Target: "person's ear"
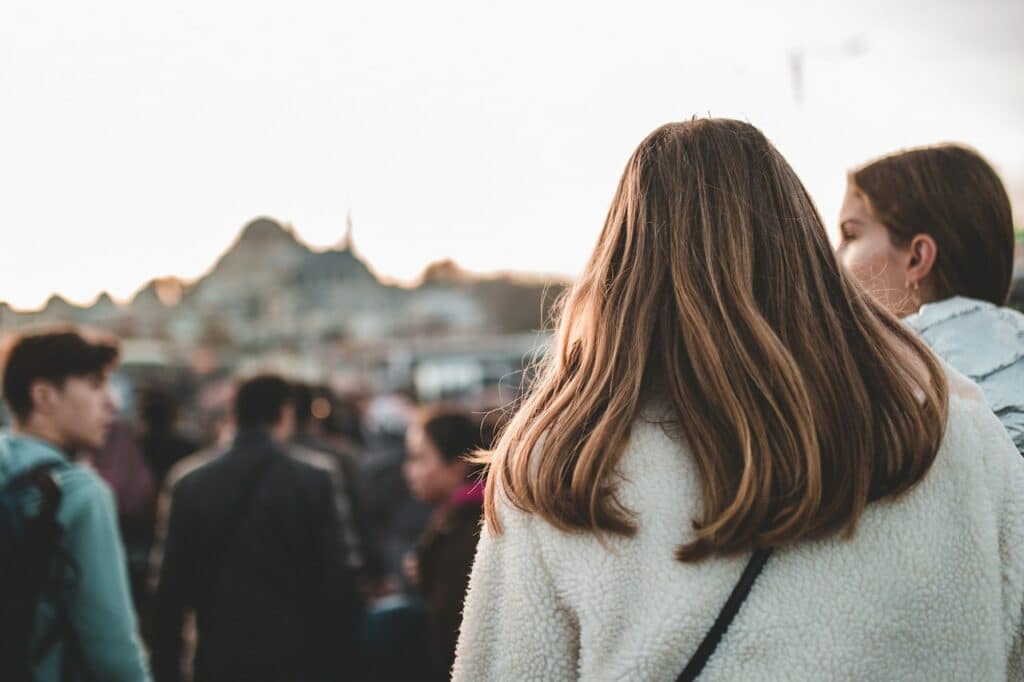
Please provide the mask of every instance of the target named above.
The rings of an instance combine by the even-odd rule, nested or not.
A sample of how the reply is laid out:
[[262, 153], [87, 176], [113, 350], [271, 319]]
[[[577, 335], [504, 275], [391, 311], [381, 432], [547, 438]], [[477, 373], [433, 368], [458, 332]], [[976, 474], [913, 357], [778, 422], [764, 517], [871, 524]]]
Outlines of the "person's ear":
[[53, 383], [47, 381], [37, 380], [32, 382], [29, 388], [29, 395], [32, 405], [32, 412], [44, 415], [50, 415], [55, 411], [59, 396], [59, 392], [57, 388]]
[[924, 283], [931, 273], [935, 265], [937, 256], [937, 245], [935, 241], [930, 235], [923, 233], [918, 233], [911, 240], [908, 250], [906, 277], [908, 281], [908, 285], [916, 287]]

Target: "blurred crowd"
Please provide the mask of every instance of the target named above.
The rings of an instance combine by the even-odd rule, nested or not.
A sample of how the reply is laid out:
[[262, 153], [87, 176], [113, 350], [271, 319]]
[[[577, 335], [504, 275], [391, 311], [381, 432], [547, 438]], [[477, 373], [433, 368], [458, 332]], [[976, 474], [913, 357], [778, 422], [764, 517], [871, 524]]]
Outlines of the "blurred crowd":
[[[177, 504], [202, 508], [197, 528], [231, 517], [236, 529], [218, 536], [221, 541], [251, 522], [269, 533], [286, 520], [258, 518], [263, 510], [254, 499], [268, 483], [245, 468], [261, 450], [279, 450], [295, 461], [329, 474], [332, 506], [323, 513], [336, 516], [343, 582], [351, 582], [352, 595], [335, 603], [343, 613], [327, 614], [323, 627], [342, 622], [345, 641], [324, 642], [324, 650], [307, 652], [311, 659], [345, 652], [336, 663], [362, 679], [445, 679], [453, 661], [462, 605], [479, 529], [484, 487], [471, 454], [490, 446], [501, 411], [497, 407], [454, 403], [421, 405], [405, 394], [339, 397], [328, 386], [288, 382], [274, 375], [262, 375], [242, 383], [205, 408], [204, 420], [183, 420], [183, 399], [171, 386], [151, 381], [137, 389], [134, 413], [116, 419], [102, 448], [81, 455], [114, 491], [133, 599], [157, 679], [190, 679], [203, 648], [195, 643], [217, 639], [216, 629], [204, 632], [203, 607], [212, 608], [210, 598], [196, 601], [191, 593], [224, 590], [232, 575], [189, 577], [198, 584], [181, 589], [178, 565], [202, 560], [188, 549], [198, 542], [174, 534], [199, 533], [173, 521]], [[263, 554], [257, 557], [240, 544], [223, 563], [254, 583], [231, 598], [247, 604], [260, 632], [216, 652], [212, 670], [223, 664], [237, 677], [239, 654], [279, 628], [272, 615], [258, 608], [275, 589], [250, 571], [254, 565], [291, 565], [286, 573], [295, 574], [295, 555], [273, 555], [274, 545], [256, 537]], [[184, 487], [195, 498], [178, 503], [175, 493], [181, 482], [211, 462], [233, 458], [242, 466], [229, 468], [216, 487]], [[205, 424], [205, 430], [181, 428], [183, 421]], [[168, 547], [179, 554], [168, 567]], [[302, 574], [276, 580], [304, 580]], [[311, 571], [322, 569], [314, 561], [307, 568]]]
[[[120, 370], [118, 343], [71, 328], [18, 335], [3, 354], [3, 399], [13, 419], [12, 434], [0, 434], [0, 680], [91, 678], [115, 680], [445, 680], [566, 679], [672, 679], [691, 650], [682, 680], [699, 674], [767, 563], [770, 578], [758, 587], [761, 601], [732, 632], [761, 646], [760, 655], [732, 656], [727, 679], [823, 677], [878, 679], [877, 670], [909, 670], [922, 679], [1024, 679], [1024, 318], [1011, 307], [1015, 265], [1022, 257], [1005, 188], [988, 162], [967, 147], [947, 145], [901, 151], [850, 172], [834, 250], [800, 179], [758, 130], [741, 121], [696, 119], [662, 126], [642, 142], [627, 166], [594, 256], [562, 303], [557, 331], [513, 415], [500, 400], [422, 403], [410, 394], [347, 395], [271, 373], [219, 377], [197, 391], [162, 369], [147, 378]], [[981, 654], [978, 661], [939, 660], [952, 643]], [[113, 394], [118, 385], [131, 408], [119, 411]], [[750, 554], [738, 582], [734, 559]], [[735, 581], [731, 597], [711, 599]], [[814, 645], [829, 655], [803, 656]]]

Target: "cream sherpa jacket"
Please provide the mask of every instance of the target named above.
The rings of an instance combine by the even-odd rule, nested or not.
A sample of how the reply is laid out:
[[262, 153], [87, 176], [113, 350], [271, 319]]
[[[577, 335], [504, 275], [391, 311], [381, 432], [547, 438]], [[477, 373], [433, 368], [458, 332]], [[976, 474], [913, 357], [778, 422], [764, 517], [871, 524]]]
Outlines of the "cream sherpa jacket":
[[[870, 505], [852, 539], [833, 538], [805, 543], [773, 554], [700, 680], [1024, 680], [1021, 613], [1024, 608], [1024, 462], [973, 384], [951, 386], [949, 421], [944, 441], [931, 470], [919, 485], [900, 498]], [[686, 566], [672, 557], [701, 506], [697, 471], [684, 446], [670, 439], [661, 427], [639, 419], [621, 465], [623, 502], [636, 513], [639, 530], [634, 538], [614, 538], [606, 549], [590, 533], [563, 534], [537, 517], [514, 510], [506, 503], [498, 508], [505, 532], [495, 537], [484, 528], [474, 564], [453, 673], [455, 681], [598, 680], [674, 680], [714, 620], [747, 561], [716, 559]]]

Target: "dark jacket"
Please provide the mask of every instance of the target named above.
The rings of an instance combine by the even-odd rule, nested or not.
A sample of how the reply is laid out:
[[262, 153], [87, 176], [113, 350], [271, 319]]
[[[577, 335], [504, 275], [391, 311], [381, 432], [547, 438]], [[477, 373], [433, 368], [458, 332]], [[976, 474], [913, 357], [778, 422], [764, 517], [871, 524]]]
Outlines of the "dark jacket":
[[171, 468], [180, 460], [200, 449], [199, 445], [170, 430], [149, 430], [139, 440], [140, 448], [153, 476], [156, 487], [159, 490]]
[[431, 679], [447, 681], [454, 658], [464, 599], [480, 530], [482, 511], [482, 486], [478, 485], [462, 491], [450, 502], [437, 510], [424, 532], [417, 550], [420, 588], [429, 610], [429, 641], [431, 665]]
[[381, 436], [370, 439], [365, 455], [359, 465], [358, 477], [362, 487], [369, 536], [376, 538], [384, 565], [384, 572], [397, 577], [403, 575], [402, 566], [403, 557], [416, 545], [422, 535], [431, 515], [432, 507], [413, 498], [403, 475], [402, 467], [405, 456], [404, 439]]
[[296, 444], [329, 455], [337, 464], [349, 510], [349, 518], [341, 520], [350, 524], [354, 542], [352, 547], [348, 547], [350, 562], [367, 580], [372, 581], [382, 578], [386, 573], [386, 565], [369, 519], [366, 501], [363, 497], [363, 486], [355, 457], [351, 452], [343, 451], [335, 445], [307, 431], [298, 431], [293, 439]]
[[263, 432], [242, 432], [228, 452], [184, 477], [174, 488], [166, 547], [153, 614], [153, 669], [158, 680], [180, 679], [182, 613], [187, 609], [195, 610], [199, 640], [195, 663], [195, 682], [210, 680], [346, 680], [353, 671], [361, 616], [355, 578], [347, 565], [332, 497], [332, 484], [328, 474], [288, 456]]

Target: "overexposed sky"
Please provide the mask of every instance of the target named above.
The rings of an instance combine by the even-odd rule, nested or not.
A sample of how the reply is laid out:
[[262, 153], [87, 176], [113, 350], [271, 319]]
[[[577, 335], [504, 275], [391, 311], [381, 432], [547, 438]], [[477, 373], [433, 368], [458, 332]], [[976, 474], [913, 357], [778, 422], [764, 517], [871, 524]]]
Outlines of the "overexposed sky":
[[1024, 2], [1017, 0], [790, 2], [407, 2], [177, 2], [4, 0], [0, 10], [0, 298], [24, 309], [41, 305], [53, 291], [82, 304], [105, 290], [124, 300], [154, 275], [202, 275], [250, 217], [266, 214], [293, 224], [303, 240], [316, 247], [331, 246], [343, 236], [346, 212], [352, 211], [357, 246], [379, 274], [410, 281], [431, 261], [450, 256], [473, 271], [515, 270], [576, 275], [593, 245], [617, 179], [631, 150], [656, 125], [698, 114], [740, 117], [762, 128], [794, 165], [832, 230], [848, 168], [897, 147], [951, 140], [971, 143], [994, 162], [1009, 187], [1020, 224], [1024, 194]]

